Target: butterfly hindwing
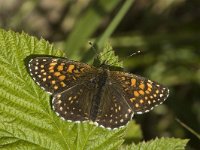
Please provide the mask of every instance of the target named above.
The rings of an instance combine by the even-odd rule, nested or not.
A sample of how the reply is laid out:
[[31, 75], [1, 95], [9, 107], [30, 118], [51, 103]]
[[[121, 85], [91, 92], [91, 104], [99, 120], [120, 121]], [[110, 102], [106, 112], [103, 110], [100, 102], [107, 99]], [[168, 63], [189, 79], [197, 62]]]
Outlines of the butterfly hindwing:
[[123, 72], [113, 71], [111, 71], [110, 74], [110, 78], [112, 83], [120, 89], [121, 87], [121, 91], [124, 96], [124, 97], [129, 105], [136, 114], [141, 114], [147, 112], [151, 110], [156, 106], [162, 103], [163, 103], [168, 96], [169, 95], [169, 91], [168, 88], [164, 87], [165, 86], [159, 84], [155, 82], [153, 82], [143, 77]]
[[89, 120], [91, 104], [93, 93], [91, 89], [91, 85], [90, 87], [86, 86], [89, 84], [78, 84], [62, 92], [55, 95], [54, 96], [52, 102], [52, 106], [54, 110], [57, 114], [59, 116], [65, 120], [72, 121], [84, 121]]
[[121, 127], [127, 124], [132, 118], [134, 113], [133, 112], [125, 100], [123, 96], [120, 91], [119, 91], [112, 86], [108, 85], [106, 85], [104, 90], [104, 94], [102, 95], [101, 102], [99, 106], [99, 111], [97, 115], [97, 117], [95, 121], [101, 126], [103, 126], [107, 128], [111, 128], [112, 129]]
[[86, 64], [78, 62], [60, 58], [46, 57], [37, 57], [29, 60], [29, 70], [32, 77], [35, 81], [38, 84], [46, 91], [52, 94], [54, 94], [58, 93], [75, 85], [78, 83], [80, 84], [83, 81], [88, 80], [93, 77], [95, 73], [94, 69], [90, 66]]

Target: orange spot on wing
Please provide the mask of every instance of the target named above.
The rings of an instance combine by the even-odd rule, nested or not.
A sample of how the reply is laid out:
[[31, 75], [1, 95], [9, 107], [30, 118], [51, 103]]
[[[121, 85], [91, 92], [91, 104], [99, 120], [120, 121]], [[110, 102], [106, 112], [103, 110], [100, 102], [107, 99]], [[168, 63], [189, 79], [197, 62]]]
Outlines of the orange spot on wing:
[[60, 83], [62, 87], [65, 87], [67, 85], [63, 82]]
[[49, 64], [51, 65], [49, 66], [54, 66], [58, 63], [54, 62]]
[[153, 90], [150, 88], [146, 89], [151, 92]]
[[54, 84], [56, 83], [55, 80], [52, 80], [51, 83]]
[[146, 90], [145, 93], [150, 94], [150, 91]]
[[59, 72], [55, 72], [54, 75], [57, 76], [61, 75], [61, 73]]
[[68, 72], [72, 73], [74, 68], [76, 67], [73, 65], [69, 65], [67, 71]]
[[134, 91], [134, 96], [137, 97], [139, 96], [139, 93], [136, 91]]
[[131, 102], [135, 101], [135, 98], [131, 98], [130, 100]]
[[49, 72], [52, 72], [50, 73], [54, 72], [54, 66], [50, 66], [49, 68]]
[[142, 95], [144, 95], [144, 91], [143, 90], [139, 90], [139, 93]]
[[63, 70], [63, 66], [61, 65], [60, 65], [57, 67], [58, 71], [62, 71]]
[[131, 79], [131, 86], [135, 86], [136, 84], [136, 79]]
[[61, 80], [63, 80], [67, 77], [63, 75], [62, 75], [58, 77], [60, 81]]
[[55, 71], [52, 69], [48, 72], [53, 73]]
[[141, 99], [140, 102], [142, 105], [144, 102], [144, 100]]
[[147, 83], [147, 86], [150, 88], [152, 88], [152, 85], [149, 83]]
[[54, 66], [50, 66], [49, 69], [49, 70], [53, 70], [54, 68]]
[[139, 87], [140, 89], [144, 89], [145, 87], [145, 85], [144, 84], [140, 84]]

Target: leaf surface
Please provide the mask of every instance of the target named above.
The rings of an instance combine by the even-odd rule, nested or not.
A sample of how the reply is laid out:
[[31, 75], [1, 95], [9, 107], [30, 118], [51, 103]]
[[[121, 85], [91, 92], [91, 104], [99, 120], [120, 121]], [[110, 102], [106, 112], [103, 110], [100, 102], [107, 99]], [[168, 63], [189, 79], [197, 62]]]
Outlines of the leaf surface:
[[28, 73], [26, 66], [26, 57], [35, 54], [42, 55], [65, 56], [61, 51], [57, 50], [51, 45], [43, 39], [39, 40], [24, 33], [20, 34], [9, 31], [0, 30], [0, 104], [0, 149], [49, 149], [56, 150], [75, 149], [115, 149], [121, 145], [123, 141], [122, 137], [124, 133], [124, 129], [112, 131], [106, 130], [87, 123], [70, 123], [62, 120], [56, 116], [51, 107], [51, 97], [34, 82]]

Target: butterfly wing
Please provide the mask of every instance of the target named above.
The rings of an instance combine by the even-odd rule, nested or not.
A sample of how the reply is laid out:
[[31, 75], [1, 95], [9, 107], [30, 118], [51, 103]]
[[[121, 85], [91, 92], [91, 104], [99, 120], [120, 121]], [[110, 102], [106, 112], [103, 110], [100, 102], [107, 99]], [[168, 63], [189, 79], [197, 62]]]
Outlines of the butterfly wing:
[[51, 94], [54, 94], [59, 93], [77, 84], [82, 84], [82, 83], [91, 79], [95, 76], [96, 72], [96, 69], [86, 64], [78, 62], [60, 58], [46, 57], [37, 57], [30, 60], [28, 64], [30, 73], [35, 82], [46, 91]]
[[106, 85], [104, 89], [100, 104], [99, 109], [95, 122], [96, 122], [101, 126], [112, 129], [118, 128], [123, 126], [127, 124], [132, 118], [134, 113], [133, 112], [130, 107], [127, 103], [120, 91], [111, 85]]
[[52, 105], [54, 110], [58, 116], [60, 116], [63, 120], [74, 121], [84, 121], [89, 120], [91, 106], [91, 102], [93, 95], [93, 91], [95, 84], [94, 86], [91, 82], [76, 85], [62, 92], [55, 95], [54, 96], [52, 101]]
[[133, 112], [137, 114], [141, 114], [147, 112], [151, 110], [156, 106], [164, 102], [168, 96], [169, 94], [169, 89], [162, 85], [155, 82], [153, 82], [145, 78], [135, 75], [127, 73], [116, 71], [111, 71], [110, 74], [110, 83], [117, 89], [118, 89], [122, 92], [121, 94], [125, 100], [131, 108]]

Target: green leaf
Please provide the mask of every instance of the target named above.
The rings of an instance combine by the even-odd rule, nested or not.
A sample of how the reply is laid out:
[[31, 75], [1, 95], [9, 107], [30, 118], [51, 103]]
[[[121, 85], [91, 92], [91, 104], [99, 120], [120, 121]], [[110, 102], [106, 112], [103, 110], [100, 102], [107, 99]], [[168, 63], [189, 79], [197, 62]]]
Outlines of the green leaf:
[[159, 138], [161, 139], [156, 138], [155, 140], [151, 140], [151, 141], [144, 143], [146, 142], [142, 142], [136, 145], [137, 144], [133, 144], [129, 146], [124, 146], [120, 149], [127, 150], [184, 150], [186, 145], [187, 144], [189, 140], [186, 139], [182, 140], [184, 139], [170, 138]]
[[97, 41], [96, 43], [97, 43], [98, 48], [102, 48], [105, 42], [109, 40], [108, 39], [117, 27], [118, 25], [121, 21], [129, 9], [132, 5], [132, 3], [135, 1], [133, 0], [128, 0], [124, 1], [124, 2], [122, 6], [115, 17], [109, 25], [105, 31], [100, 37]]
[[112, 47], [108, 42], [104, 47], [102, 52], [96, 57], [98, 58], [94, 60], [94, 66], [97, 66], [106, 65], [111, 67], [111, 69], [116, 67], [119, 68], [123, 68], [123, 63], [121, 60], [120, 62], [118, 56], [116, 56]]
[[130, 144], [134, 142], [139, 142], [142, 138], [143, 137], [141, 128], [139, 124], [135, 124], [137, 123], [133, 120], [131, 121], [130, 121], [127, 127], [124, 138], [125, 139], [124, 144]]
[[70, 123], [62, 120], [56, 116], [51, 107], [51, 99], [49, 95], [38, 86], [35, 83], [27, 72], [26, 64], [24, 61], [26, 57], [35, 54], [61, 56], [65, 56], [61, 51], [57, 50], [51, 45], [43, 39], [39, 40], [24, 33], [20, 34], [9, 31], [8, 32], [0, 29], [0, 101], [0, 149], [50, 149], [54, 150], [77, 149], [117, 149], [123, 142], [124, 128], [117, 130], [111, 131], [86, 123], [82, 123], [78, 124], [74, 123]]

